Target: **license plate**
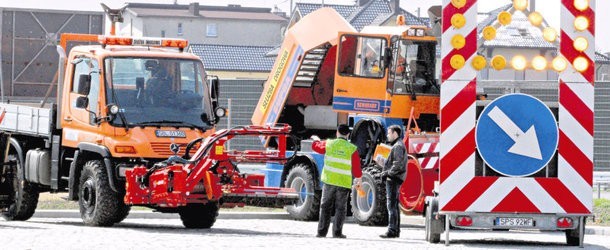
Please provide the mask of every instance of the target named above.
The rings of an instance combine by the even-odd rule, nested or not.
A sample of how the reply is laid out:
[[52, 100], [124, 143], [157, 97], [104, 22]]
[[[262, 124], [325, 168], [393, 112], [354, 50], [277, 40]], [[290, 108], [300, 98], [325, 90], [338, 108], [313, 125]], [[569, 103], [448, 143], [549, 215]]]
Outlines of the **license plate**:
[[186, 137], [186, 133], [184, 131], [178, 130], [156, 130], [155, 132], [157, 137], [173, 137], [184, 138]]
[[497, 217], [495, 223], [496, 226], [500, 226], [519, 227], [533, 227], [534, 225], [534, 220], [531, 218], [515, 218]]

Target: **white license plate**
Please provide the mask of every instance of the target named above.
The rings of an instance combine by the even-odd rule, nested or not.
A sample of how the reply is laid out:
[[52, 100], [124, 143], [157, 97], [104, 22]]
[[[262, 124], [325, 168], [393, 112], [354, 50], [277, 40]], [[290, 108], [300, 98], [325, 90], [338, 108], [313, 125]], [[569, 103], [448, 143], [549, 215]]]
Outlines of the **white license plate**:
[[515, 218], [497, 217], [495, 223], [496, 226], [500, 226], [519, 227], [533, 227], [534, 225], [534, 220], [531, 218]]

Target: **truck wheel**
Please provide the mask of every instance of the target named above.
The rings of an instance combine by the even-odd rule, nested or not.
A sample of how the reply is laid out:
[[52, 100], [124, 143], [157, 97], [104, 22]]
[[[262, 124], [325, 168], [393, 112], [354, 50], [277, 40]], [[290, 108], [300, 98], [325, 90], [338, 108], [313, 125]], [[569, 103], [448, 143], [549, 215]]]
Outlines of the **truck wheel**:
[[385, 186], [380, 177], [381, 171], [373, 166], [362, 169], [362, 191], [359, 195], [356, 189], [352, 189], [351, 200], [351, 205], [354, 219], [361, 225], [372, 226], [384, 226], [388, 224], [388, 214], [386, 200], [386, 193]]
[[[581, 238], [584, 238], [584, 233], [582, 236], [578, 227], [574, 229], [572, 229], [566, 230], [565, 233], [566, 237], [567, 245], [572, 246], [579, 246]], [[587, 220], [586, 219], [582, 221], [584, 222], [583, 223]]]
[[100, 160], [91, 160], [86, 163], [81, 173], [79, 189], [79, 205], [81, 217], [84, 223], [91, 226], [111, 226], [118, 220], [118, 215], [122, 215], [121, 210], [125, 205], [118, 194], [110, 188], [108, 177], [105, 168]]
[[215, 222], [218, 215], [219, 208], [216, 202], [209, 202], [205, 204], [194, 203], [196, 204], [187, 204], [186, 206], [180, 207], [178, 211], [183, 224], [187, 228], [204, 229], [211, 228]]
[[6, 170], [0, 181], [3, 189], [6, 188], [6, 193], [9, 197], [10, 203], [6, 209], [2, 211], [2, 217], [9, 221], [25, 221], [32, 217], [36, 209], [39, 196], [39, 191], [36, 186], [21, 178], [23, 175], [23, 166], [18, 156], [13, 154], [8, 155], [8, 161], [14, 164], [4, 166]]
[[123, 221], [129, 214], [131, 207], [126, 205], [122, 202], [120, 202], [118, 213], [116, 214], [114, 222], [117, 223], [119, 223]]
[[443, 223], [442, 220], [436, 219], [434, 215], [438, 212], [438, 206], [437, 202], [434, 198], [426, 208], [425, 221], [425, 237], [427, 242], [434, 243], [440, 243], [440, 234], [445, 230], [442, 230]]
[[286, 207], [287, 212], [291, 215], [291, 217], [297, 220], [311, 221], [318, 220], [321, 196], [321, 191], [315, 190], [316, 184], [315, 175], [311, 167], [303, 163], [298, 163], [290, 171], [286, 179], [285, 187], [294, 188], [299, 195], [299, 199], [296, 204]]

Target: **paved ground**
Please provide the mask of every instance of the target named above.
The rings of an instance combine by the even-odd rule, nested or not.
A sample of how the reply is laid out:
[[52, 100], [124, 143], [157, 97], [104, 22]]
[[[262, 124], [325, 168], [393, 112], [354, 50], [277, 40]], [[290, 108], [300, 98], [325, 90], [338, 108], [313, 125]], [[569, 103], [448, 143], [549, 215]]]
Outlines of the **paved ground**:
[[[286, 214], [278, 213], [261, 214], [257, 213], [222, 213], [212, 229], [200, 230], [191, 230], [183, 228], [180, 220], [174, 215], [159, 215], [146, 212], [135, 212], [123, 222], [110, 228], [97, 228], [84, 226], [79, 218], [64, 212], [54, 214], [41, 212], [27, 222], [8, 222], [0, 220], [0, 247], [4, 249], [101, 249], [201, 249], [205, 248], [220, 249], [236, 249], [240, 248], [251, 249], [314, 249], [318, 248], [329, 249], [360, 249], [365, 248], [373, 249], [436, 248], [447, 249], [443, 244], [430, 244], [424, 241], [424, 231], [417, 217], [403, 217], [401, 238], [389, 240], [381, 239], [377, 236], [386, 230], [382, 227], [364, 227], [349, 222], [345, 225], [344, 232], [349, 239], [314, 238], [317, 222], [301, 222], [288, 219]], [[552, 232], [511, 232], [451, 231], [451, 247], [485, 248], [502, 249], [542, 248], [551, 249], [564, 246], [565, 238], [562, 233]], [[585, 238], [585, 248], [590, 249], [610, 249], [610, 236], [588, 235]]]

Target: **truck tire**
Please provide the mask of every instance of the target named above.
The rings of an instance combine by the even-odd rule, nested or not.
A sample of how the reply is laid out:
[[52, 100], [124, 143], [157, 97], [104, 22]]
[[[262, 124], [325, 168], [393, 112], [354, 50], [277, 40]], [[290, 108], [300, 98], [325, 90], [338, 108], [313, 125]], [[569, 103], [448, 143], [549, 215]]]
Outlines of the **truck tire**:
[[287, 176], [285, 183], [285, 187], [290, 188], [294, 188], [299, 194], [299, 201], [295, 204], [290, 206], [286, 206], [287, 211], [291, 217], [297, 220], [308, 221], [313, 221], [318, 220], [320, 207], [321, 191], [315, 189], [317, 181], [316, 183], [315, 175], [311, 167], [303, 163], [297, 163], [290, 171]]
[[119, 210], [115, 217], [114, 223], [119, 223], [123, 221], [129, 214], [131, 207], [126, 205], [122, 202], [120, 203], [123, 205], [119, 205]]
[[381, 179], [381, 171], [375, 167], [370, 166], [362, 169], [362, 185], [363, 193], [358, 194], [357, 190], [352, 189], [351, 202], [353, 217], [358, 224], [368, 226], [386, 226], [388, 223], [388, 214], [386, 200], [386, 192], [385, 185]]
[[8, 161], [15, 164], [4, 166], [10, 171], [6, 171], [7, 175], [1, 176], [7, 183], [2, 183], [2, 187], [7, 189], [7, 193], [11, 198], [11, 202], [7, 209], [3, 210], [1, 214], [3, 218], [9, 221], [25, 221], [32, 217], [36, 209], [39, 196], [39, 191], [35, 185], [30, 183], [27, 181], [22, 179], [23, 174], [23, 166], [18, 156], [19, 155], [11, 154], [8, 157]]
[[205, 204], [187, 204], [186, 206], [180, 207], [178, 211], [183, 224], [186, 228], [201, 229], [207, 229], [212, 227], [216, 220], [218, 213], [219, 208], [217, 202], [209, 202]]
[[[579, 246], [581, 237], [584, 238], [584, 233], [582, 236], [578, 227], [574, 229], [571, 229], [565, 231], [567, 245], [572, 246]], [[583, 223], [587, 221], [584, 218]], [[586, 227], [586, 222], [585, 225]]]
[[426, 240], [430, 243], [439, 243], [441, 234], [444, 230], [442, 229], [443, 225], [443, 221], [436, 218], [435, 214], [438, 212], [438, 201], [435, 199], [431, 199], [429, 203], [426, 207], [425, 216], [425, 236]]
[[110, 188], [109, 182], [106, 170], [104, 166], [100, 160], [91, 160], [86, 163], [81, 172], [79, 190], [78, 189], [79, 199], [79, 205], [81, 217], [84, 223], [91, 226], [111, 226], [118, 220], [119, 216], [123, 216], [122, 210], [126, 206], [119, 195]]

